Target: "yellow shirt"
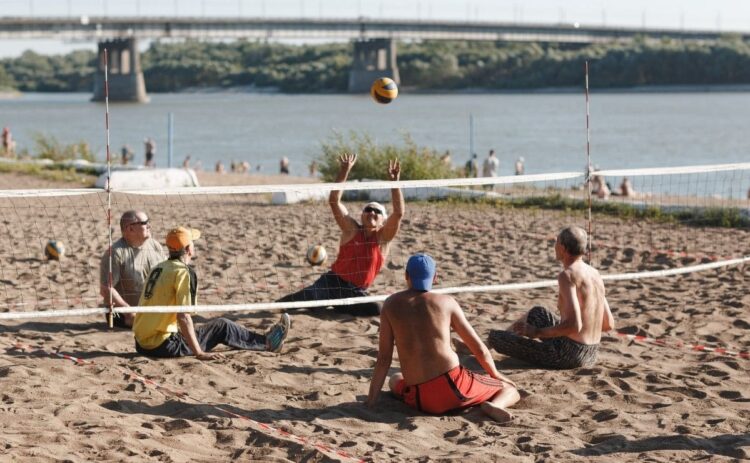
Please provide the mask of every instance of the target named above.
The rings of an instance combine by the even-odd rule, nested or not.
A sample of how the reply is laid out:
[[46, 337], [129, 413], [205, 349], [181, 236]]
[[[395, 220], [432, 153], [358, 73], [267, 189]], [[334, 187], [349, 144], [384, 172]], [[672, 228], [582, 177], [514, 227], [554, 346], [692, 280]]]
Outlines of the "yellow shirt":
[[[195, 274], [186, 264], [176, 258], [162, 262], [152, 269], [144, 286], [139, 302], [139, 306], [184, 306], [195, 305], [197, 301]], [[134, 336], [139, 345], [145, 349], [155, 349], [173, 334], [179, 331], [176, 313], [137, 313], [133, 326]]]

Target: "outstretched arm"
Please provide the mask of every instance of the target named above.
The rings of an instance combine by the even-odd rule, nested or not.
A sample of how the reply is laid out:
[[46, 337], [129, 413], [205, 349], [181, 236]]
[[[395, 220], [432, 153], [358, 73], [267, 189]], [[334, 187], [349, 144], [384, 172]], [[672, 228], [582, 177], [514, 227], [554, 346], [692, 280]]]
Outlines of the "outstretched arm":
[[[400, 188], [394, 188], [391, 190], [392, 196], [393, 212], [388, 218], [385, 223], [380, 238], [380, 242], [388, 242], [392, 241], [400, 229], [400, 225], [404, 214], [405, 205], [404, 201], [403, 194]], [[389, 178], [393, 181], [398, 181], [400, 178], [400, 163], [397, 158], [396, 160], [389, 161], [388, 172]]]
[[219, 353], [207, 353], [203, 351], [198, 341], [190, 314], [182, 313], [177, 315], [180, 333], [186, 341], [191, 350], [197, 359], [202, 360], [209, 360], [223, 357], [223, 355]]
[[[356, 230], [357, 225], [355, 220], [349, 214], [346, 208], [341, 202], [342, 190], [332, 190], [329, 196], [329, 203], [335, 220], [341, 229], [345, 234]], [[356, 162], [357, 154], [344, 153], [339, 157], [340, 167], [336, 180], [337, 183], [342, 183], [346, 181], [351, 170]]]
[[[109, 252], [104, 252], [101, 258], [100, 265], [100, 294], [104, 299], [104, 304], [108, 307], [110, 299], [110, 288], [109, 281], [110, 277], [109, 272]], [[111, 293], [113, 305], [115, 307], [128, 307], [129, 305], [119, 293], [115, 287], [120, 282], [120, 270], [117, 262], [113, 262], [112, 269], [112, 282]]]
[[[111, 289], [112, 302], [114, 307], [128, 307], [129, 305], [122, 297], [116, 289], [113, 286]], [[106, 305], [108, 305], [110, 298], [110, 288], [108, 284], [102, 284], [100, 287], [100, 293], [103, 298]]]
[[561, 320], [560, 324], [550, 327], [542, 328], [538, 328], [526, 323], [524, 335], [533, 338], [546, 338], [576, 335], [582, 330], [583, 326], [582, 318], [575, 285], [571, 280], [570, 275], [566, 272], [562, 272], [558, 277], [559, 295], [558, 302], [558, 306], [561, 316]]
[[391, 365], [393, 352], [394, 340], [393, 332], [385, 309], [380, 314], [380, 326], [378, 354], [371, 381], [366, 405], [371, 408], [375, 406]]
[[602, 325], [602, 331], [607, 332], [615, 328], [615, 322], [609, 305], [605, 296], [603, 299], [604, 307], [604, 311]]
[[[223, 358], [223, 355], [218, 353], [207, 353], [203, 351], [197, 339], [191, 315], [184, 313], [178, 313], [177, 318], [180, 333], [185, 340], [197, 359], [202, 360], [209, 360], [217, 358]], [[192, 305], [190, 290], [190, 278], [189, 273], [186, 269], [179, 272], [175, 278], [175, 305], [184, 306]]]
[[516, 386], [511, 380], [499, 373], [495, 366], [494, 361], [489, 350], [481, 340], [467, 320], [463, 311], [455, 300], [454, 303], [455, 306], [451, 314], [451, 327], [459, 336], [486, 372], [492, 377]]

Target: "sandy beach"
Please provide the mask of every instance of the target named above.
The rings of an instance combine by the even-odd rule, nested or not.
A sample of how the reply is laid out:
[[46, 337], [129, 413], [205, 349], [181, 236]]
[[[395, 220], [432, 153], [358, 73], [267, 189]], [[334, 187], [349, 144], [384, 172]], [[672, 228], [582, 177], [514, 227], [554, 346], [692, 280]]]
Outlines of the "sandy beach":
[[[191, 358], [158, 361], [136, 355], [130, 331], [106, 329], [101, 317], [4, 320], [0, 327], [1, 426], [0, 453], [2, 461], [128, 461], [135, 462], [294, 461], [373, 461], [632, 462], [750, 461], [750, 359], [735, 353], [750, 351], [750, 265], [739, 265], [666, 278], [607, 282], [608, 296], [619, 332], [663, 340], [662, 344], [635, 341], [611, 333], [603, 338], [597, 366], [566, 371], [545, 371], [493, 353], [499, 370], [517, 382], [522, 394], [512, 424], [497, 425], [476, 409], [441, 417], [420, 414], [383, 392], [377, 411], [363, 406], [377, 352], [378, 320], [333, 313], [329, 310], [291, 311], [292, 329], [282, 353], [226, 351], [226, 359], [204, 362]], [[199, 302], [206, 304], [266, 303], [312, 282], [335, 258], [339, 234], [325, 202], [272, 207], [266, 195], [188, 196], [113, 196], [113, 218], [132, 207], [146, 210], [155, 236], [162, 244], [168, 227], [186, 224], [203, 230], [195, 265], [199, 279]], [[566, 224], [585, 224], [582, 213], [501, 207], [454, 202], [408, 202], [404, 223], [386, 264], [369, 293], [384, 295], [403, 288], [404, 263], [413, 252], [428, 251], [438, 261], [439, 287], [517, 283], [553, 279], [559, 270], [551, 244], [556, 231]], [[94, 194], [87, 196], [0, 200], [2, 231], [0, 235], [0, 312], [99, 307], [98, 266], [108, 242], [105, 196]], [[750, 255], [750, 230], [700, 228], [596, 216], [593, 262], [603, 275], [667, 269]], [[556, 306], [555, 288], [461, 294], [455, 295], [480, 337], [511, 322], [533, 305]], [[218, 312], [194, 317], [197, 322], [224, 315], [254, 330], [264, 330], [278, 318], [277, 312]], [[302, 182], [297, 178], [206, 174], [200, 176], [203, 185]], [[0, 189], [65, 187], [59, 183], [0, 173]], [[323, 243], [330, 256], [324, 268], [312, 268], [303, 261], [306, 248]], [[64, 241], [67, 251], [61, 262], [46, 262], [41, 248], [50, 237]], [[695, 345], [729, 349], [725, 354], [690, 349]], [[471, 369], [481, 369], [474, 358], [462, 355], [461, 362]], [[357, 212], [363, 203], [351, 202], [345, 206]]]

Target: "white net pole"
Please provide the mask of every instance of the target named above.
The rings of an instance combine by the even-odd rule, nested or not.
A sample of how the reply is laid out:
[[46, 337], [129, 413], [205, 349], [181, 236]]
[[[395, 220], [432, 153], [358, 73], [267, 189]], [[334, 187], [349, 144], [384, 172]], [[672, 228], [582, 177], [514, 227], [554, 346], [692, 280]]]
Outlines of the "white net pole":
[[589, 88], [589, 63], [587, 59], [585, 62], [585, 95], [586, 117], [586, 153], [587, 163], [585, 184], [586, 186], [586, 196], [588, 204], [587, 216], [588, 232], [588, 240], [587, 244], [588, 262], [593, 265], [591, 256], [593, 239], [592, 220], [592, 182], [591, 180], [592, 168], [590, 152], [590, 111]]
[[107, 321], [109, 329], [113, 329], [113, 311], [114, 307], [113, 292], [113, 279], [112, 248], [113, 244], [112, 231], [112, 214], [111, 201], [112, 197], [111, 182], [111, 165], [110, 142], [109, 119], [109, 103], [108, 70], [108, 51], [105, 47], [104, 52], [104, 77], [105, 113], [106, 149], [107, 173], [106, 187], [107, 197], [107, 215], [108, 237], [108, 308]]

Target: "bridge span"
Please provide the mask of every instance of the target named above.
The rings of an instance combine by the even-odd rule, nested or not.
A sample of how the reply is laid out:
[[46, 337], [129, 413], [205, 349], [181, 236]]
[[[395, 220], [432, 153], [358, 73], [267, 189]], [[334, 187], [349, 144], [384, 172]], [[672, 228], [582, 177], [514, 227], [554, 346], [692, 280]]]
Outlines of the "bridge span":
[[[176, 17], [97, 17], [81, 16], [77, 17], [0, 17], [0, 39], [51, 39], [98, 42], [101, 64], [95, 83], [94, 100], [103, 98], [103, 49], [109, 49], [109, 65], [112, 72], [110, 94], [111, 100], [143, 101], [147, 99], [136, 43], [137, 39], [159, 39], [168, 38], [206, 40], [221, 39], [279, 40], [290, 39], [315, 39], [350, 40], [354, 42], [354, 58], [349, 80], [349, 90], [353, 92], [365, 92], [376, 77], [385, 76], [400, 81], [396, 64], [396, 40], [452, 40], [522, 42], [548, 42], [583, 45], [600, 42], [627, 41], [639, 37], [658, 39], [667, 38], [686, 41], [714, 41], [727, 33], [670, 29], [609, 27], [572, 24], [538, 24], [526, 23], [375, 19], [368, 18], [346, 19], [322, 19]], [[750, 33], [734, 33], [744, 40], [750, 40]]]

